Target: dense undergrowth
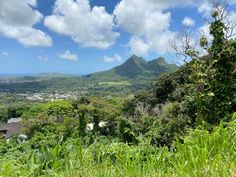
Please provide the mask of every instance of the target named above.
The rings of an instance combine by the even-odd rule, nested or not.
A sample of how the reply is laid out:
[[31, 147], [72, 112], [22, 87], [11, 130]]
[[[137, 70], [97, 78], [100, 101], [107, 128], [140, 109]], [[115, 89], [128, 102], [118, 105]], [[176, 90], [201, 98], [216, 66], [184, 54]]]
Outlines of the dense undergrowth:
[[12, 144], [8, 151], [4, 153], [5, 147], [1, 146], [0, 171], [1, 176], [5, 177], [26, 176], [99, 176], [103, 177], [116, 176], [180, 176], [235, 176], [236, 172], [236, 150], [236, 123], [233, 122], [215, 127], [212, 133], [202, 129], [190, 130], [189, 135], [184, 138], [184, 144], [176, 140], [170, 148], [164, 147], [160, 148], [151, 145], [147, 142], [142, 142], [138, 145], [130, 145], [101, 137], [96, 139], [91, 145], [84, 146], [79, 138], [70, 138], [65, 141], [60, 142], [56, 145], [50, 146], [50, 140], [47, 144], [44, 140], [37, 140], [40, 145], [37, 149], [31, 149], [31, 145], [35, 144], [34, 139], [30, 141], [19, 144]]

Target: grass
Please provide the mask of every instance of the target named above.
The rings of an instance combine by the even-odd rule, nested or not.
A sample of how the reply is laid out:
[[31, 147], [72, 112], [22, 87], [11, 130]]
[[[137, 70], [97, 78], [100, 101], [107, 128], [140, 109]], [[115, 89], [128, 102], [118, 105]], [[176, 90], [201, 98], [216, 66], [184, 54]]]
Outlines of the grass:
[[98, 85], [103, 86], [131, 86], [132, 84], [130, 82], [126, 81], [121, 81], [117, 82], [99, 82]]
[[187, 177], [185, 176], [202, 177], [213, 177], [236, 176], [236, 123], [231, 123], [227, 125], [222, 125], [215, 127], [213, 133], [198, 129], [191, 131], [188, 136], [184, 138], [184, 143], [176, 141], [170, 150], [164, 147], [160, 148], [147, 144], [141, 144], [137, 146], [114, 142], [109, 144], [102, 141], [93, 144], [87, 147], [81, 146], [79, 139], [71, 139], [66, 142], [59, 144], [54, 147], [50, 147], [42, 146], [38, 149], [28, 151], [23, 148], [15, 147], [18, 151], [16, 156], [16, 151], [10, 151], [0, 158], [0, 175], [4, 177], [24, 176], [28, 176], [32, 177], [37, 176], [55, 176], [62, 177], [66, 176], [77, 177], [83, 176], [88, 177], [124, 177], [139, 177], [148, 176], [152, 177], [160, 176]]

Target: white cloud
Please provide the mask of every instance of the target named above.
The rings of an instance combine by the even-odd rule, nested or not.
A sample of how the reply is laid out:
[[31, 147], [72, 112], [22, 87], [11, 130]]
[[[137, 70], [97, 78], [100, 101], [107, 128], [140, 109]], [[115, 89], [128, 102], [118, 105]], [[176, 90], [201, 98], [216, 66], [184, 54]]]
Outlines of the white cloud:
[[201, 37], [202, 35], [207, 37], [208, 39], [213, 37], [210, 35], [210, 29], [209, 31], [210, 25], [208, 24], [204, 24], [198, 28], [198, 32], [200, 33]]
[[169, 8], [183, 4], [187, 5], [190, 3], [189, 0], [181, 0], [173, 2], [172, 0], [165, 0], [167, 1], [159, 0], [122, 0], [116, 7], [114, 11], [115, 17], [118, 25], [126, 31], [132, 35], [127, 45], [126, 46], [130, 48], [130, 52], [140, 56], [146, 55], [152, 51], [160, 53], [165, 53], [170, 51], [169, 45], [169, 41], [175, 37], [175, 32], [171, 32], [169, 29], [171, 20], [171, 13], [166, 10]]
[[123, 0], [120, 5], [117, 6], [114, 12], [116, 16], [117, 23], [122, 27], [128, 32], [137, 35], [154, 34], [158, 31], [162, 31], [166, 29], [168, 29], [170, 20], [171, 18], [170, 13], [163, 13], [160, 11], [154, 11], [143, 8], [139, 8], [135, 6], [134, 7], [132, 3], [127, 3]]
[[171, 16], [169, 12], [164, 12], [160, 10], [158, 5], [150, 0], [146, 1], [138, 0], [122, 0], [116, 7], [114, 11], [114, 12], [118, 25], [124, 28], [126, 31], [135, 35], [146, 35], [155, 34], [156, 32], [160, 32], [164, 30], [169, 29], [168, 28], [170, 24]]
[[149, 43], [151, 49], [158, 52], [158, 53], [165, 54], [163, 53], [173, 52], [173, 50], [170, 46], [170, 42], [176, 40], [177, 40], [177, 36], [175, 32], [168, 31], [164, 31], [164, 32], [161, 33], [163, 34], [158, 34], [154, 36], [150, 39], [149, 38], [150, 43], [150, 45]]
[[[177, 0], [179, 1], [167, 0], [121, 0], [119, 4], [115, 8], [114, 12], [116, 22], [118, 26], [122, 28], [127, 32], [131, 34], [129, 42], [125, 45], [130, 48], [130, 53], [135, 53], [141, 55], [145, 55], [150, 52], [155, 52], [162, 53], [173, 52], [169, 45], [171, 40], [177, 40], [177, 32], [170, 30], [171, 18], [171, 14], [170, 9], [177, 7], [192, 7], [196, 8], [201, 15], [208, 18], [212, 9], [210, 4], [208, 0]], [[196, 23], [194, 20], [188, 17], [185, 17], [182, 22], [185, 26], [192, 26]], [[236, 3], [236, 0], [229, 0], [229, 3]], [[206, 28], [204, 25], [202, 28]]]
[[183, 25], [186, 26], [194, 26], [195, 22], [192, 18], [188, 17], [185, 17], [182, 22]]
[[44, 32], [33, 27], [34, 25], [38, 23], [43, 19], [43, 15], [41, 13], [31, 7], [36, 7], [38, 1], [34, 0], [17, 0], [19, 1], [11, 0], [1, 0], [0, 3], [0, 34], [4, 35], [6, 37], [10, 38], [15, 39], [19, 42], [25, 46], [29, 47], [44, 46], [50, 46], [52, 45], [52, 41], [50, 37]]
[[71, 50], [66, 50], [63, 54], [59, 54], [59, 57], [66, 60], [74, 61], [78, 61], [78, 56], [75, 54], [73, 54], [69, 51]]
[[37, 0], [24, 0], [25, 2], [32, 6], [37, 6]]
[[90, 7], [89, 0], [57, 0], [55, 3], [53, 13], [51, 16], [46, 17], [44, 23], [48, 28], [57, 33], [69, 36], [77, 43], [84, 47], [92, 47], [101, 49], [105, 49], [109, 47], [114, 44], [116, 39], [119, 35], [119, 33], [113, 31], [114, 24], [113, 20], [114, 16], [110, 14], [105, 11], [105, 7], [99, 7], [95, 6], [92, 8]]
[[115, 54], [115, 55], [111, 57], [105, 56], [104, 56], [102, 60], [107, 63], [117, 62], [118, 63], [122, 62], [122, 58], [117, 54]]
[[48, 57], [44, 56], [38, 56], [37, 60], [38, 59], [40, 61], [44, 62], [48, 62], [49, 61]]
[[211, 14], [213, 8], [212, 7], [212, 6], [209, 1], [203, 1], [198, 7], [198, 12], [205, 18], [209, 18]]
[[2, 51], [1, 54], [4, 58], [10, 58], [10, 56], [8, 52]]
[[130, 41], [128, 42], [127, 47], [131, 48], [130, 49], [130, 53], [133, 54], [140, 56], [144, 56], [148, 54], [149, 50], [149, 44], [145, 42], [142, 38], [136, 37], [131, 37]]

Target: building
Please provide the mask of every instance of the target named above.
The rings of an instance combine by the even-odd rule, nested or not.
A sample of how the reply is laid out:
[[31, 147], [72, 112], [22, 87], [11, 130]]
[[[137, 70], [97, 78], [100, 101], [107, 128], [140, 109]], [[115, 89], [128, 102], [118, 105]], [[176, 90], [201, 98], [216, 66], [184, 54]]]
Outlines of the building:
[[23, 128], [23, 126], [21, 122], [21, 118], [12, 118], [10, 119], [9, 119], [7, 123], [0, 124], [0, 137], [3, 138], [9, 139], [11, 137], [16, 134], [22, 133], [21, 132]]

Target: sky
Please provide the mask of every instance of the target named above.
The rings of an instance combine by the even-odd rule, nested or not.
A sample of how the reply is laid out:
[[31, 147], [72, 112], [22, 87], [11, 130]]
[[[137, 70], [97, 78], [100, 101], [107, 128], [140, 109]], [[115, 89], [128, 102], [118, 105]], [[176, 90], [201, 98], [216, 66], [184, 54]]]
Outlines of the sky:
[[[208, 0], [101, 0], [0, 0], [0, 74], [29, 74], [55, 72], [69, 74], [77, 74], [81, 75], [109, 69], [122, 63], [134, 54], [149, 60], [162, 56], [170, 63], [176, 63], [178, 62], [169, 45], [170, 41], [177, 40], [180, 32], [184, 27], [188, 27], [197, 33], [208, 33], [208, 24], [204, 23], [203, 19], [208, 18], [211, 10], [211, 6]], [[232, 22], [236, 24], [236, 0], [228, 0], [229, 6], [228, 13]]]

